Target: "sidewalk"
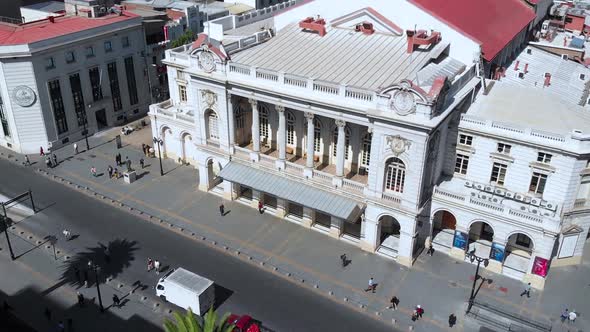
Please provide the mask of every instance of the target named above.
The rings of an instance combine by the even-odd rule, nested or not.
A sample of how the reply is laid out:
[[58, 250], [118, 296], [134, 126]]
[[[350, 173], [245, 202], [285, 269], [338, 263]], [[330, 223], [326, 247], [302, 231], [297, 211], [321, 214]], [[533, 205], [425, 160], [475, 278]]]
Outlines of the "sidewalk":
[[[56, 153], [61, 164], [47, 172], [94, 192], [153, 217], [162, 219], [187, 232], [192, 232], [221, 248], [245, 257], [271, 271], [280, 272], [294, 282], [299, 282], [323, 295], [390, 323], [394, 318], [396, 327], [406, 329], [412, 325], [416, 331], [449, 330], [447, 320], [450, 313], [457, 314], [458, 323], [452, 330], [472, 331], [478, 329], [472, 321], [464, 319], [465, 304], [471, 289], [475, 267], [437, 252], [433, 257], [422, 255], [410, 269], [376, 255], [368, 253], [346, 243], [267, 214], [259, 215], [257, 211], [238, 202], [224, 202], [228, 215], [220, 217], [217, 207], [222, 200], [219, 196], [198, 191], [198, 175], [193, 166], [181, 166], [170, 160], [164, 160], [165, 176], [160, 177], [158, 159], [146, 158], [146, 170], [139, 170], [138, 160], [142, 156], [141, 143], [151, 144], [150, 130], [146, 128], [129, 136], [123, 136], [124, 147], [119, 150], [124, 159], [128, 155], [141, 177], [137, 182], [127, 186], [122, 180], [111, 180], [106, 176], [92, 177], [89, 170], [93, 165], [103, 174], [109, 164], [114, 166], [115, 144], [110, 137], [119, 130], [114, 129], [100, 137], [91, 138], [91, 150], [73, 157], [73, 149], [64, 148]], [[535, 319], [555, 321], [553, 331], [567, 331], [559, 322], [559, 315], [565, 307], [578, 311], [579, 315], [574, 327], [581, 330], [590, 329], [590, 321], [581, 310], [590, 307], [590, 290], [586, 277], [590, 272], [590, 250], [586, 251], [584, 264], [576, 267], [553, 268], [543, 292], [534, 292], [530, 299], [518, 296], [524, 287], [519, 281], [484, 271], [481, 275], [492, 280], [492, 284], [484, 284], [477, 295], [477, 299]], [[415, 323], [410, 320], [411, 311], [418, 303], [425, 309], [425, 318]], [[385, 308], [393, 294], [400, 298], [400, 309], [395, 312]], [[375, 294], [364, 292], [369, 277], [374, 277], [378, 286]], [[353, 263], [342, 269], [339, 257], [344, 252]], [[1, 150], [5, 157], [21, 162], [23, 157]], [[42, 162], [31, 167], [47, 169]], [[85, 145], [78, 142], [79, 150]], [[37, 161], [38, 157], [31, 157], [31, 161]]]

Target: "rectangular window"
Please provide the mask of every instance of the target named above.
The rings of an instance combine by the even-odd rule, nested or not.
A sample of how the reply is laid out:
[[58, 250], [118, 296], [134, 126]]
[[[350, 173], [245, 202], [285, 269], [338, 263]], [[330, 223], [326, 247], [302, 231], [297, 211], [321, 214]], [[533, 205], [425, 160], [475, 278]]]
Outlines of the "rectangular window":
[[73, 51], [70, 51], [66, 52], [66, 61], [67, 63], [71, 63], [75, 62], [75, 55]]
[[529, 192], [535, 193], [538, 194], [543, 194], [547, 179], [547, 175], [535, 172], [533, 172], [529, 188]]
[[456, 156], [455, 173], [466, 175], [468, 166], [469, 160], [469, 156], [457, 153]]
[[100, 71], [99, 67], [96, 67], [89, 69], [89, 75], [91, 86], [93, 97], [93, 101], [98, 101], [102, 99], [103, 98], [103, 94], [101, 84], [101, 78]]
[[46, 59], [46, 69], [53, 69], [55, 68], [55, 64], [54, 59], [53, 57], [50, 57]]
[[93, 57], [95, 56], [93, 47], [91, 46], [90, 46], [86, 48], [86, 57], [88, 58]]
[[116, 112], [122, 109], [122, 103], [119, 85], [117, 69], [116, 62], [111, 63], [107, 64], [107, 69], [109, 78], [110, 88], [112, 96], [113, 106], [114, 111]]
[[179, 85], [179, 94], [180, 102], [187, 102], [187, 89], [185, 85]]
[[471, 146], [472, 144], [473, 137], [469, 135], [461, 134], [459, 136], [459, 144]]
[[498, 153], [509, 154], [511, 150], [511, 145], [506, 144], [502, 143], [498, 143], [497, 146], [497, 151]]
[[314, 131], [314, 152], [319, 153], [321, 150], [321, 133], [320, 128], [319, 126], [315, 126]]
[[211, 112], [208, 117], [209, 122], [208, 123], [209, 135], [209, 139], [213, 140], [217, 140], [219, 139], [218, 122], [218, 118], [216, 114], [212, 112]]
[[54, 114], [54, 116], [58, 132], [58, 134], [62, 134], [68, 131], [68, 127], [62, 96], [59, 80], [56, 80], [48, 82], [49, 94]]
[[72, 95], [74, 103], [74, 108], [76, 113], [78, 126], [84, 126], [87, 122], [85, 107], [84, 100], [80, 78], [79, 74], [77, 73], [69, 76]]
[[499, 185], [503, 185], [504, 184], [507, 168], [507, 166], [503, 164], [499, 163], [494, 163], [490, 179], [490, 182], [495, 183]]
[[543, 163], [547, 163], [547, 164], [551, 162], [552, 156], [552, 155], [547, 153], [539, 152], [538, 154], [537, 161]]
[[127, 79], [128, 91], [131, 105], [134, 105], [138, 103], [138, 98], [136, 82], [134, 68], [133, 57], [128, 57], [124, 59]]
[[104, 44], [104, 49], [106, 53], [107, 53], [112, 51], [112, 45], [110, 41], [105, 41]]
[[9, 137], [11, 136], [8, 124], [8, 121], [4, 112], [3, 105], [3, 101], [1, 97], [0, 100], [0, 120], [2, 127], [3, 133], [5, 137]]
[[287, 124], [286, 128], [287, 130], [287, 144], [290, 145], [294, 145], [295, 143], [295, 133], [294, 122], [288, 121]]
[[123, 36], [121, 40], [122, 42], [122, 47], [125, 48], [130, 46], [129, 40], [128, 36], [124, 36], [124, 38]]

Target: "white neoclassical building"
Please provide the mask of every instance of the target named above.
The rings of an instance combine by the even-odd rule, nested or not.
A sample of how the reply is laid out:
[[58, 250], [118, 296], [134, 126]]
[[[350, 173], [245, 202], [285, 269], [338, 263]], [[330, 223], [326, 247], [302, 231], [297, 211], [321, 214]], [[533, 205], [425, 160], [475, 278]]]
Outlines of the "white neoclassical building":
[[[564, 201], [546, 194], [543, 201], [558, 205], [545, 229], [535, 223], [550, 217], [515, 208], [502, 210], [504, 218], [492, 218], [472, 208], [471, 196], [478, 184], [490, 184], [488, 160], [477, 152], [469, 166], [469, 175], [454, 176], [457, 142], [464, 133], [459, 131], [460, 120], [473, 116], [467, 111], [475, 100], [485, 108], [500, 87], [477, 94], [481, 84], [480, 45], [404, 1], [396, 1], [396, 7], [370, 0], [355, 4], [345, 3], [327, 17], [308, 16], [327, 1], [296, 7], [274, 18], [276, 30], [263, 30], [224, 45], [204, 34], [191, 44], [166, 52], [171, 100], [150, 106], [153, 135], [164, 140], [160, 150], [169, 158], [193, 164], [199, 171], [199, 188], [255, 207], [262, 201], [268, 212], [410, 266], [422, 247], [432, 242], [438, 248], [462, 260], [466, 250], [476, 248], [478, 254], [490, 256], [503, 243], [509, 266], [519, 252], [512, 251], [514, 231], [522, 230], [535, 244], [523, 273], [511, 273], [512, 277], [537, 281], [534, 286], [543, 287], [544, 273], [531, 273], [537, 257], [548, 259], [556, 257], [549, 242], [572, 245], [565, 235], [575, 233], [584, 238], [589, 226], [561, 214]], [[499, 131], [503, 145], [518, 146], [511, 142], [513, 131]], [[539, 147], [538, 151], [558, 156], [559, 147]], [[477, 139], [473, 133], [471, 143], [491, 140], [488, 133]], [[572, 168], [562, 170], [572, 179], [580, 175]], [[576, 242], [574, 256], [580, 256], [583, 240]], [[419, 24], [409, 23], [405, 14], [412, 13]], [[493, 131], [503, 121], [488, 120]], [[577, 150], [576, 161], [589, 158]], [[487, 267], [500, 273], [501, 268], [492, 263]], [[552, 131], [536, 128], [537, 135]], [[498, 234], [489, 238], [490, 227]], [[469, 237], [470, 228], [479, 235]], [[463, 120], [460, 127], [469, 127], [469, 123]]]
[[539, 288], [543, 286], [549, 267], [580, 263], [583, 248], [590, 224], [590, 171], [588, 162], [590, 154], [590, 114], [581, 106], [566, 103], [533, 87], [522, 87], [495, 81], [479, 94], [475, 102], [453, 127], [457, 141], [447, 146], [445, 173], [453, 175], [436, 186], [432, 198], [431, 217], [433, 247], [465, 260], [465, 251], [475, 250], [477, 255], [492, 258], [487, 269], [530, 282]]

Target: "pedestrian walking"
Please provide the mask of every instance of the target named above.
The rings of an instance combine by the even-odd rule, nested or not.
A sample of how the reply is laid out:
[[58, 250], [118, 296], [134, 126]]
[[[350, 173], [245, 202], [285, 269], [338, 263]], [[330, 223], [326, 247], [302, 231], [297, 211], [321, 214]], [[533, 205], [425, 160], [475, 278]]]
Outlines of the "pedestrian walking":
[[453, 314], [450, 314], [448, 319], [449, 327], [453, 328], [452, 327], [456, 324], [457, 317], [452, 313]]
[[569, 316], [569, 310], [566, 308], [562, 313], [560, 317], [561, 321], [561, 323], [564, 323], [567, 318], [568, 320]]
[[31, 164], [30, 160], [28, 156], [29, 155], [25, 155], [25, 159], [24, 164], [26, 166], [30, 166]]
[[142, 143], [142, 149], [144, 156], [147, 156], [146, 148], [146, 144]]
[[424, 309], [420, 306], [422, 305], [417, 305], [415, 309], [416, 315], [417, 313], [417, 319], [422, 318], [424, 311]]
[[50, 158], [47, 158], [46, 156], [45, 160], [46, 166], [50, 168], [52, 167], [52, 164]]
[[40, 156], [43, 156], [41, 157], [45, 156], [44, 150], [43, 147], [40, 147]]
[[150, 258], [148, 258], [147, 265], [147, 270], [148, 272], [152, 270], [154, 266], [153, 264], [154, 264], [152, 259]]
[[68, 229], [64, 229], [63, 232], [62, 232], [67, 242], [68, 241], [69, 241], [71, 237], [71, 233]]
[[84, 305], [84, 300], [85, 300], [83, 295], [79, 292], [77, 292], [77, 302], [80, 307], [83, 307]]
[[107, 172], [109, 176], [109, 179], [112, 178], [113, 172], [113, 167], [109, 165], [107, 168]]
[[113, 303], [116, 307], [120, 308], [120, 300], [119, 298], [115, 293], [112, 298]]
[[53, 163], [56, 167], [58, 165], [57, 156], [54, 154], [56, 153], [52, 154]]
[[258, 206], [258, 210], [261, 215], [264, 211], [263, 206], [263, 202], [260, 200], [259, 199]]
[[144, 159], [142, 158], [140, 160], [140, 164], [142, 170], [144, 167]]
[[117, 154], [115, 157], [115, 164], [118, 166], [120, 166], [120, 154]]
[[73, 147], [74, 149], [75, 154], [77, 155], [78, 153], [78, 147], [77, 143], [74, 143]]
[[427, 253], [427, 255], [432, 256], [434, 252], [434, 249], [432, 243], [430, 243], [429, 246]]
[[49, 308], [47, 306], [44, 311], [44, 315], [48, 321], [51, 321], [51, 312]]
[[577, 315], [575, 311], [576, 310], [572, 310], [569, 314], [568, 317], [569, 323], [574, 323], [577, 317]]
[[390, 300], [390, 306], [388, 306], [388, 310], [389, 309], [397, 310], [399, 303], [399, 299], [394, 295]]
[[347, 266], [348, 264], [347, 259], [347, 255], [345, 253], [340, 256], [340, 257], [342, 265], [343, 268]]
[[366, 292], [371, 291], [373, 292], [371, 293], [375, 293], [375, 291], [376, 285], [375, 285], [373, 277], [371, 277], [368, 282], [368, 285], [367, 289], [365, 289]]
[[91, 171], [92, 176], [95, 177], [97, 176], [97, 172], [95, 167], [93, 166], [92, 166], [90, 171]]
[[224, 205], [222, 202], [219, 206], [220, 215], [223, 216], [224, 216]]
[[528, 283], [523, 291], [520, 295], [522, 297], [523, 295], [527, 295], [527, 298], [530, 298], [531, 284], [532, 283]]
[[416, 321], [418, 318], [418, 314], [416, 309], [415, 308], [412, 312], [411, 319], [412, 321]]
[[154, 268], [157, 275], [160, 273], [160, 264], [159, 260], [155, 260], [154, 264]]
[[132, 170], [131, 167], [132, 162], [131, 161], [128, 157], [126, 157], [126, 161], [127, 171], [131, 171]]
[[114, 168], [113, 175], [114, 178], [115, 176], [115, 179], [118, 179], [120, 176], [119, 172], [117, 168]]

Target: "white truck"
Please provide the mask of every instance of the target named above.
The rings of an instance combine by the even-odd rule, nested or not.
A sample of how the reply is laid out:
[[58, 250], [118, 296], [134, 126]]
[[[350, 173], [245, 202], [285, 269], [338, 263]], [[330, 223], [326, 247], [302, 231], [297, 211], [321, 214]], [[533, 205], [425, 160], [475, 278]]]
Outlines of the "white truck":
[[161, 299], [172, 303], [187, 310], [191, 308], [193, 312], [198, 315], [203, 315], [213, 306], [215, 297], [214, 290], [214, 282], [182, 268], [178, 268], [169, 272], [157, 282], [156, 293]]

